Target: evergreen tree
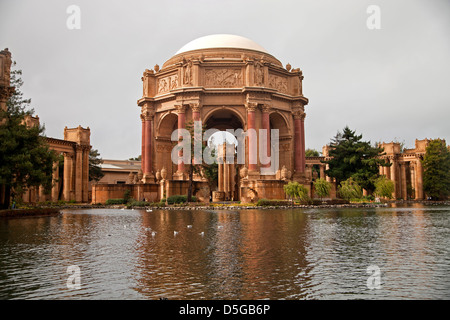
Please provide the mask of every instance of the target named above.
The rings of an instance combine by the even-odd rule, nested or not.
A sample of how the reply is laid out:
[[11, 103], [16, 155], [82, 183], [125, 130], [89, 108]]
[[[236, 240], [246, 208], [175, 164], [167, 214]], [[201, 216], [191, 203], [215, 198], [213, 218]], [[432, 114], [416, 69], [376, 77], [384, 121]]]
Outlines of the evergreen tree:
[[377, 147], [373, 147], [369, 141], [361, 141], [363, 135], [358, 135], [346, 126], [342, 132], [338, 132], [336, 136], [332, 139], [330, 146], [329, 155], [331, 159], [323, 162], [329, 165], [329, 169], [325, 171], [328, 176], [335, 178], [338, 184], [350, 178], [352, 178], [363, 188], [371, 192], [375, 189], [374, 183], [379, 176], [379, 166], [387, 166], [391, 165], [379, 157], [384, 155], [383, 148]]
[[91, 149], [89, 153], [89, 181], [93, 181], [98, 182], [104, 175], [100, 166], [103, 162], [103, 161], [100, 157], [100, 153], [95, 149]]
[[16, 195], [20, 196], [27, 188], [34, 187], [43, 186], [48, 194], [52, 186], [52, 180], [53, 164], [57, 159], [56, 153], [49, 148], [43, 135], [44, 131], [44, 127], [40, 125], [29, 127], [25, 124], [25, 117], [33, 115], [33, 110], [29, 108], [32, 99], [24, 99], [23, 94], [20, 89], [23, 84], [21, 77], [23, 71], [14, 69], [11, 73], [11, 86], [15, 86], [15, 92], [8, 101], [6, 110], [0, 112], [0, 184], [4, 192], [4, 196], [0, 205], [1, 208], [8, 208], [10, 203], [10, 199]]
[[430, 141], [423, 159], [423, 167], [424, 171], [423, 178], [423, 184], [424, 192], [430, 197], [437, 200], [446, 200], [450, 194], [450, 152], [446, 146], [444, 140], [436, 139]]

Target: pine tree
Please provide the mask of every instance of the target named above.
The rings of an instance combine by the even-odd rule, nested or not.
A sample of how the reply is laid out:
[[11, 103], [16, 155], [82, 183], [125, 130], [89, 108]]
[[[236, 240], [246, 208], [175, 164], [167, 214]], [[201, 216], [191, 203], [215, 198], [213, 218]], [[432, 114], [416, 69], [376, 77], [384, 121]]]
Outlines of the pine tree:
[[369, 141], [362, 141], [362, 135], [358, 135], [346, 126], [343, 131], [338, 133], [331, 141], [329, 155], [331, 159], [323, 162], [329, 165], [329, 169], [325, 171], [328, 176], [335, 178], [338, 184], [350, 178], [354, 180], [363, 188], [371, 192], [375, 189], [374, 183], [379, 176], [379, 166], [390, 166], [385, 160], [380, 158], [384, 153], [382, 148], [378, 147], [373, 147]]
[[430, 141], [423, 159], [423, 167], [424, 171], [423, 176], [423, 187], [426, 194], [430, 197], [437, 200], [446, 200], [450, 194], [450, 151], [446, 148], [444, 140], [436, 139]]
[[25, 124], [25, 117], [32, 115], [34, 111], [30, 107], [31, 99], [24, 99], [23, 94], [20, 89], [23, 84], [21, 77], [23, 71], [14, 69], [11, 73], [11, 86], [15, 86], [15, 92], [11, 98], [7, 101], [7, 109], [0, 112], [0, 184], [5, 192], [0, 208], [9, 208], [10, 200], [16, 195], [20, 196], [25, 190], [31, 187], [43, 186], [46, 192], [50, 192], [52, 185], [52, 180], [53, 164], [57, 159], [56, 153], [50, 150], [43, 135], [45, 129], [41, 125], [29, 127]]

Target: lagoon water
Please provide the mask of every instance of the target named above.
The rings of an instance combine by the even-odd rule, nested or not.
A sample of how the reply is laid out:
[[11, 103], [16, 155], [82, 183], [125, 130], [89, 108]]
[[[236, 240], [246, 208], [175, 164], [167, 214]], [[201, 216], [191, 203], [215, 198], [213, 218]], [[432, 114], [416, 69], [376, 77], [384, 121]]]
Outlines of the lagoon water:
[[[97, 209], [81, 210], [63, 210], [61, 216], [7, 219], [0, 219], [0, 299], [284, 299], [450, 299], [450, 207], [424, 206], [418, 204], [410, 207], [326, 209], [250, 210], [161, 211]], [[80, 289], [69, 289], [73, 276], [67, 272], [68, 267], [76, 265], [79, 269]], [[367, 270], [369, 266], [380, 269], [379, 277]], [[375, 277], [381, 286], [373, 287]]]

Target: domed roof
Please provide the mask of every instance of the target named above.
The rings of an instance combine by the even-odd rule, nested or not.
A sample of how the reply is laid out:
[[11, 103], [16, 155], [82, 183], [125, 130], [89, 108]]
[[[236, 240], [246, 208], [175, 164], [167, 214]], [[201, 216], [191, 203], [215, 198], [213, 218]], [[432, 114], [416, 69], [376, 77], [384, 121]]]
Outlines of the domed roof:
[[198, 38], [188, 43], [181, 48], [176, 52], [176, 55], [186, 52], [195, 50], [215, 48], [236, 48], [253, 50], [258, 51], [265, 53], [268, 53], [264, 48], [255, 42], [247, 38], [241, 36], [228, 34], [215, 34]]

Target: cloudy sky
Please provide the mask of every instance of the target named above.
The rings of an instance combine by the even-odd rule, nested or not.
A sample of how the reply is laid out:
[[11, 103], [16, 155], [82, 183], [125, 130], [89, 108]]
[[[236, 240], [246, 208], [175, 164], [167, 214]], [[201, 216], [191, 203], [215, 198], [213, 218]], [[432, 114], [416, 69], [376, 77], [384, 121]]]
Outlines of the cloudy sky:
[[[450, 143], [450, 0], [293, 0], [225, 0], [104, 1], [60, 0], [0, 0], [0, 47], [10, 49], [19, 69], [23, 69], [24, 95], [31, 99], [35, 112], [46, 126], [46, 136], [62, 138], [64, 127], [89, 126], [91, 130], [91, 143], [104, 159], [126, 159], [140, 154], [140, 110], [136, 103], [142, 94], [141, 76], [144, 69], [161, 65], [186, 43], [201, 36], [219, 33], [237, 34], [254, 40], [282, 62], [304, 70], [304, 95], [310, 99], [305, 126], [307, 147], [319, 150], [340, 130], [347, 125], [371, 141], [404, 141], [407, 147], [413, 147], [415, 138], [444, 138]], [[78, 5], [81, 11], [81, 30], [69, 30], [65, 24], [70, 15], [65, 12], [69, 5]], [[367, 27], [368, 5], [377, 5], [381, 11], [381, 30], [371, 30]]]

